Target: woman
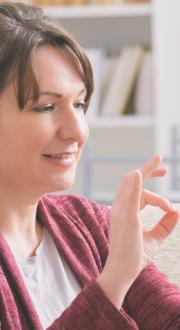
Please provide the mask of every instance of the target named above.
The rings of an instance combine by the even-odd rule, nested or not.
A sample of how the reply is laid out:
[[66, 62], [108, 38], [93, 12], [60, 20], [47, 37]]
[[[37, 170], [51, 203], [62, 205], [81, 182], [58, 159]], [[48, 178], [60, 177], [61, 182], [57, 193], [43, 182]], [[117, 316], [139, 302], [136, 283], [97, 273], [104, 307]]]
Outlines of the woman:
[[[139, 169], [125, 175], [119, 187], [111, 209], [82, 197], [49, 194], [54, 191], [62, 191], [73, 185], [77, 165], [84, 146], [88, 138], [88, 129], [85, 116], [93, 89], [93, 81], [91, 67], [87, 58], [82, 49], [67, 32], [56, 26], [43, 16], [41, 9], [21, 4], [5, 3], [0, 5], [0, 147], [1, 154], [0, 171], [0, 187], [1, 209], [0, 226], [0, 310], [1, 330], [66, 329], [104, 329], [180, 329], [180, 292], [176, 287], [168, 283], [166, 277], [160, 273], [150, 261], [161, 242], [175, 227], [179, 216], [177, 211], [166, 199], [142, 189], [143, 181], [151, 177], [164, 175], [166, 170], [161, 164], [161, 157], [157, 155]], [[166, 212], [164, 216], [152, 231], [144, 233], [137, 213], [147, 204], [156, 205]]]

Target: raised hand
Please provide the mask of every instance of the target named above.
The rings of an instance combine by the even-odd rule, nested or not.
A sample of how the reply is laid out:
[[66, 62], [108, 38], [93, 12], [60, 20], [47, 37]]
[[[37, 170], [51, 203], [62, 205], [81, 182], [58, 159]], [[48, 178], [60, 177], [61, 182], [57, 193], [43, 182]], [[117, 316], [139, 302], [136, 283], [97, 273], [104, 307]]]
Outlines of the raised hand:
[[[157, 155], [139, 169], [125, 174], [116, 194], [110, 213], [111, 220], [110, 225], [110, 239], [109, 252], [105, 266], [102, 273], [97, 280], [115, 304], [120, 307], [127, 291], [141, 271], [151, 259], [162, 241], [170, 234], [178, 221], [179, 213], [170, 202], [156, 194], [141, 190], [143, 182], [150, 177], [166, 175], [166, 168], [161, 166], [161, 156]], [[139, 216], [139, 210], [148, 204], [157, 206], [163, 210], [165, 214], [159, 222], [151, 231], [143, 232], [143, 228]]]

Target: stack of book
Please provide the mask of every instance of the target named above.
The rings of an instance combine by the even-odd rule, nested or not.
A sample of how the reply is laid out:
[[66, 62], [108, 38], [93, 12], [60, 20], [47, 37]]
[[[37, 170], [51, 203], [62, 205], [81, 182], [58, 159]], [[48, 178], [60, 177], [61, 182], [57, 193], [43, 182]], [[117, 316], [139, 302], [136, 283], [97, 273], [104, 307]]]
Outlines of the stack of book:
[[153, 112], [153, 72], [152, 55], [150, 51], [146, 49], [141, 45], [136, 45], [132, 46], [127, 46], [121, 49], [119, 55], [106, 58], [105, 54], [103, 54], [103, 50], [95, 49], [87, 52], [94, 71], [95, 89], [88, 116], [95, 117], [96, 115], [109, 117], [120, 116], [130, 114], [136, 114], [144, 116], [150, 116]]
[[48, 6], [55, 5], [63, 5], [67, 6], [74, 5], [107, 5], [116, 4], [131, 3], [135, 3], [150, 2], [150, 0], [32, 0], [33, 3], [39, 5], [45, 6], [50, 5]]

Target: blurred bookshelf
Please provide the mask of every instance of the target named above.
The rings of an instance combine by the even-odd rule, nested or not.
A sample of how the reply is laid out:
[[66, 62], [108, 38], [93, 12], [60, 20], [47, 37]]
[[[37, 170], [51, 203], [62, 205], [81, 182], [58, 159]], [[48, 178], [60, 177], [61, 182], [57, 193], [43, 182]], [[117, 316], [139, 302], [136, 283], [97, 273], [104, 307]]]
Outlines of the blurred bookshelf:
[[[87, 52], [93, 67], [95, 75], [95, 87], [94, 99], [87, 114], [87, 119], [90, 129], [90, 141], [93, 151], [101, 157], [103, 152], [111, 157], [118, 154], [125, 157], [131, 156], [148, 158], [155, 153], [160, 153], [166, 158], [170, 158], [172, 150], [172, 132], [173, 126], [177, 126], [180, 121], [179, 105], [179, 90], [180, 78], [178, 74], [180, 67], [179, 59], [180, 55], [180, 47], [177, 32], [180, 28], [180, 21], [178, 15], [180, 8], [179, 0], [172, 1], [168, 0], [136, 1], [127, 1], [71, 1], [66, 3], [62, 1], [52, 2], [36, 2], [43, 7], [45, 14], [63, 26], [74, 35]], [[105, 167], [96, 172], [95, 185], [102, 186], [103, 196], [111, 196], [116, 187], [118, 177], [132, 166], [133, 162], [128, 166], [115, 170], [111, 167], [108, 171], [111, 175], [115, 176], [114, 185], [104, 186], [104, 178], [108, 177]], [[178, 199], [179, 194], [171, 188], [171, 169], [169, 178], [160, 180], [156, 183], [150, 183], [150, 187], [166, 196]], [[79, 176], [71, 192], [84, 194], [84, 181], [88, 177], [83, 160], [80, 166], [80, 173], [85, 170], [83, 178]], [[111, 76], [104, 78], [108, 62], [115, 62], [114, 68], [111, 72]], [[114, 90], [112, 86], [118, 86], [126, 86], [125, 90], [118, 89]], [[95, 186], [92, 195], [102, 199], [96, 192]], [[118, 96], [121, 101], [121, 111], [118, 107]], [[104, 108], [104, 104], [109, 105]]]
[[119, 118], [115, 117], [108, 118], [104, 117], [98, 117], [92, 118], [88, 120], [88, 124], [90, 128], [99, 128], [97, 129], [106, 128], [118, 128], [123, 128], [127, 127], [131, 128], [136, 127], [142, 128], [141, 127], [147, 128], [150, 127], [150, 128], [154, 126], [154, 120], [153, 116], [146, 117], [135, 115], [127, 115]]
[[147, 16], [151, 15], [151, 5], [148, 3], [140, 3], [136, 4], [118, 4], [110, 5], [112, 4], [102, 5], [87, 5], [89, 4], [76, 6], [74, 5], [60, 5], [62, 6], [56, 5], [44, 5], [42, 6], [45, 13], [50, 17], [56, 19], [61, 18], [78, 18], [93, 17], [91, 18], [100, 17], [122, 17], [143, 16]]
[[130, 5], [132, 6], [138, 4], [144, 4], [152, 2], [149, 0], [36, 0], [32, 2], [37, 5], [46, 6], [68, 6], [66, 7], [75, 6], [99, 6], [118, 5]]

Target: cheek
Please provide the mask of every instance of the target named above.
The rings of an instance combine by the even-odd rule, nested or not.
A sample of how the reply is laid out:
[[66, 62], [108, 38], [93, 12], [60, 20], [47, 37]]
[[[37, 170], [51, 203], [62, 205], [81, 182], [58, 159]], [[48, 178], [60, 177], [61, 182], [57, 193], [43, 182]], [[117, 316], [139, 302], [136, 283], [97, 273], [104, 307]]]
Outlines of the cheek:
[[44, 124], [46, 123], [40, 122], [42, 123], [37, 123], [28, 127], [26, 130], [25, 134], [26, 138], [26, 146], [28, 143], [29, 148], [36, 149], [42, 148], [46, 146], [47, 143], [53, 138], [54, 132], [53, 126], [49, 123]]
[[89, 136], [89, 128], [87, 124], [87, 122], [85, 122], [85, 124], [84, 122], [82, 126], [81, 124], [81, 139], [79, 140], [78, 147], [79, 151], [78, 153], [77, 162], [79, 162], [80, 157], [84, 148], [86, 143], [87, 143]]
[[85, 136], [85, 137], [84, 141], [85, 139], [84, 143], [86, 143], [88, 141], [89, 135], [89, 128], [86, 122]]
[[89, 137], [89, 127], [86, 120], [84, 118], [84, 120], [81, 126], [82, 128], [83, 144], [82, 142], [83, 146], [86, 144], [86, 143]]

